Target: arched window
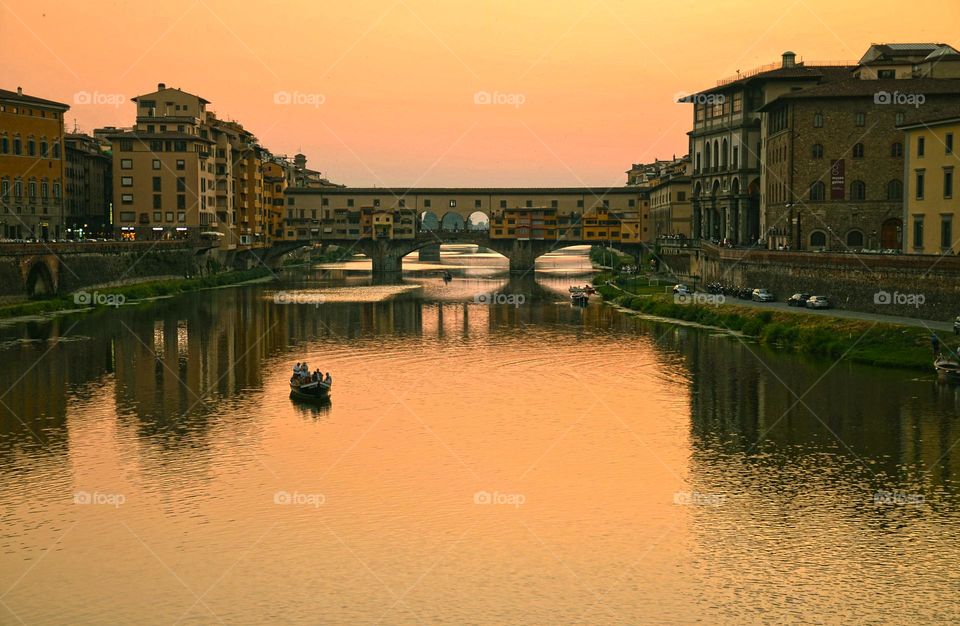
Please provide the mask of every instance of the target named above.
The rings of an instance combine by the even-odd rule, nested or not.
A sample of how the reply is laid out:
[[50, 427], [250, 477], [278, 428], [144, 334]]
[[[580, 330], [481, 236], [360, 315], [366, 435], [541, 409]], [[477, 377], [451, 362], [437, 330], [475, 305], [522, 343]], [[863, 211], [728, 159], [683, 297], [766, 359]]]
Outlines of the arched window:
[[822, 231], [813, 231], [810, 236], [810, 247], [826, 247], [826, 234]]
[[865, 183], [862, 181], [856, 180], [851, 183], [850, 190], [850, 200], [865, 200], [866, 193], [865, 188]]
[[903, 190], [901, 181], [895, 179], [888, 182], [886, 188], [887, 200], [902, 200]]
[[714, 164], [713, 169], [715, 170], [719, 169], [720, 161], [720, 157], [719, 146], [718, 142], [714, 139], [713, 146], [713, 158]]
[[726, 139], [723, 139], [722, 143], [721, 152], [721, 156], [720, 160], [722, 169], [726, 170], [728, 166], [728, 143]]
[[825, 200], [825, 184], [821, 181], [815, 181], [810, 187], [809, 193], [810, 201], [815, 202], [821, 202]]
[[864, 146], [862, 143], [858, 143], [853, 146], [853, 158], [858, 159], [864, 157]]
[[696, 157], [696, 170], [698, 173], [701, 169], [701, 154], [697, 152]]
[[709, 142], [705, 143], [704, 163], [705, 171], [709, 171], [711, 164], [711, 146]]
[[823, 127], [823, 114], [818, 112], [814, 114], [814, 119], [813, 124], [815, 128]]
[[47, 157], [48, 153], [48, 144], [46, 138], [40, 140], [40, 157]]
[[903, 157], [903, 144], [900, 142], [894, 142], [891, 146], [891, 157]]
[[815, 159], [822, 159], [824, 154], [823, 145], [818, 143], [819, 144], [813, 144], [812, 149], [812, 157]]
[[61, 155], [61, 151], [59, 142], [55, 142], [52, 144], [53, 148], [53, 158], [58, 159], [59, 159]]
[[856, 230], [852, 230], [847, 233], [846, 239], [846, 243], [848, 247], [855, 248], [862, 248], [864, 241], [864, 235], [862, 231]]
[[9, 153], [10, 146], [9, 142], [9, 138], [7, 136], [3, 136], [0, 140], [0, 153], [6, 154]]

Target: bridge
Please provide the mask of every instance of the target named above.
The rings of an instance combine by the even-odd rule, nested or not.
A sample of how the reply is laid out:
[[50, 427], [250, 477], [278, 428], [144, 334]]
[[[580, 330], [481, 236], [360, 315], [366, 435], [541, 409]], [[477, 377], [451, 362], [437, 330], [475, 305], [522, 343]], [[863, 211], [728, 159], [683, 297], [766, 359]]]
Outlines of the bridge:
[[604, 242], [560, 237], [553, 239], [498, 238], [490, 236], [489, 230], [420, 230], [414, 237], [406, 238], [380, 239], [371, 237], [359, 238], [341, 238], [321, 237], [314, 239], [275, 242], [270, 248], [251, 249], [237, 255], [239, 263], [243, 268], [261, 264], [270, 267], [278, 266], [283, 256], [296, 249], [317, 246], [326, 247], [332, 245], [359, 253], [371, 259], [373, 274], [390, 274], [402, 272], [402, 262], [404, 257], [414, 252], [438, 248], [443, 244], [470, 243], [489, 249], [508, 258], [510, 273], [525, 273], [534, 271], [535, 259], [548, 253], [572, 246], [602, 244], [639, 257], [643, 249], [643, 244], [625, 244], [621, 242]]

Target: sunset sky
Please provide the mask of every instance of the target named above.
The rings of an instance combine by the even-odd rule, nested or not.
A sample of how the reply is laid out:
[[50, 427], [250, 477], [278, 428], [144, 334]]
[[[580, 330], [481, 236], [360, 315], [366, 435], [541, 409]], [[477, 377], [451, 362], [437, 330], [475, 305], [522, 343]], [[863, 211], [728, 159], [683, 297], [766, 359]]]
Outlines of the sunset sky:
[[[774, 61], [788, 48], [806, 60], [857, 60], [871, 42], [936, 41], [959, 45], [960, 2], [937, 0], [781, 0], [582, 1], [511, 0], [482, 2], [408, 0], [276, 1], [167, 0], [162, 3], [88, 0], [0, 0], [0, 34], [4, 50], [0, 86], [71, 104], [66, 124], [88, 131], [103, 125], [130, 126], [135, 114], [130, 97], [155, 90], [158, 81], [205, 97], [220, 117], [239, 120], [276, 154], [306, 153], [311, 166], [347, 185], [621, 185], [629, 164], [686, 153], [690, 106], [673, 102], [678, 93], [710, 87], [719, 78]], [[485, 92], [498, 102], [475, 104], [476, 93]], [[76, 94], [90, 94], [91, 105], [78, 102]]]

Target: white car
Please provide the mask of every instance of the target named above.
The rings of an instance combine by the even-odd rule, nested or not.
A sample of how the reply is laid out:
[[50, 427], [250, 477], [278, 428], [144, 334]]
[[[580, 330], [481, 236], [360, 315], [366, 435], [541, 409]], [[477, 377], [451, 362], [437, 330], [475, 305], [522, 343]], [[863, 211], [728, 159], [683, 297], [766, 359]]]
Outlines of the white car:
[[806, 307], [812, 309], [827, 309], [832, 308], [828, 298], [826, 296], [818, 295], [812, 295], [806, 302]]
[[759, 302], [772, 302], [776, 300], [774, 294], [764, 288], [758, 288], [753, 290], [752, 295], [752, 300]]
[[676, 294], [689, 295], [691, 292], [690, 288], [684, 284], [678, 284], [673, 287], [673, 293]]

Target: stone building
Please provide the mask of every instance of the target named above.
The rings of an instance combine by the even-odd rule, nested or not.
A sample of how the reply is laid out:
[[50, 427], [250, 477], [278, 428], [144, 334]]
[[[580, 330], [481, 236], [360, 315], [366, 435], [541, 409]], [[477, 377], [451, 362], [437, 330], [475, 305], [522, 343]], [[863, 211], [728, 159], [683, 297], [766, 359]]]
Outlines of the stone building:
[[651, 238], [674, 237], [690, 238], [692, 234], [693, 220], [691, 192], [691, 161], [688, 155], [666, 164], [649, 184], [650, 222]]
[[89, 237], [113, 237], [112, 216], [112, 158], [109, 152], [109, 146], [94, 137], [80, 133], [68, 133], [65, 137], [66, 156], [65, 179], [64, 221], [66, 237], [70, 239], [81, 239]]
[[0, 89], [0, 237], [14, 239], [59, 239], [63, 237], [63, 190], [65, 169], [64, 154], [64, 113], [69, 109], [68, 105], [24, 94], [22, 88], [12, 91]]
[[[763, 114], [764, 159], [765, 165], [762, 178], [764, 237], [770, 247], [788, 246], [797, 250], [900, 250], [903, 243], [904, 151], [903, 132], [896, 127], [941, 110], [956, 110], [960, 103], [960, 79], [925, 76], [916, 62], [942, 49], [941, 44], [904, 44], [879, 56], [870, 51], [847, 78], [780, 94], [758, 110]], [[945, 72], [957, 62], [947, 60], [933, 65], [934, 73]], [[924, 54], [918, 60], [917, 47]]]
[[684, 97], [679, 101], [693, 104], [693, 129], [688, 133], [692, 166], [692, 237], [729, 241], [735, 244], [755, 244], [763, 230], [761, 206], [761, 170], [764, 162], [761, 123], [761, 106], [781, 95], [848, 77], [855, 64], [798, 63], [794, 52], [784, 52], [780, 63], [765, 66], [719, 81], [715, 87]]

